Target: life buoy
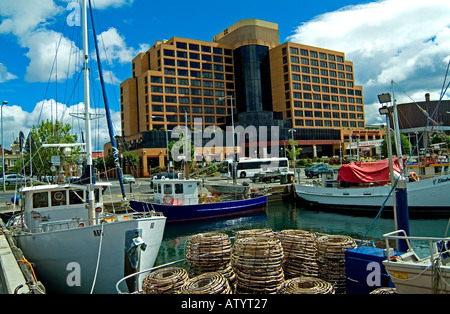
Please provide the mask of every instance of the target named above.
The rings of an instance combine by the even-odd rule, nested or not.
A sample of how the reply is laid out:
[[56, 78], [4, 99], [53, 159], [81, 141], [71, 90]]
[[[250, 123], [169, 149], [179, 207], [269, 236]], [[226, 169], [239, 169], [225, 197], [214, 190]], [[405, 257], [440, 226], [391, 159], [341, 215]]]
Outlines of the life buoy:
[[419, 176], [416, 174], [418, 173], [412, 172], [409, 173], [409, 178], [412, 179], [410, 180], [415, 182], [420, 180]]
[[163, 198], [163, 202], [165, 205], [169, 205], [173, 204], [174, 199], [172, 195], [170, 194], [166, 194]]

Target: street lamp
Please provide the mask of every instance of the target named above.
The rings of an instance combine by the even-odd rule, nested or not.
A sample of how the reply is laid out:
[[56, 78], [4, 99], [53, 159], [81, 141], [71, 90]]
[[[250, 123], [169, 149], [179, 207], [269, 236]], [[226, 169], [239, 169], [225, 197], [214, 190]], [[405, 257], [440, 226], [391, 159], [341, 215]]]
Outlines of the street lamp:
[[294, 129], [289, 129], [289, 132], [291, 132], [293, 149], [293, 160], [294, 176], [294, 185], [295, 183], [296, 166], [296, 154], [295, 147], [294, 136], [294, 132], [296, 132], [296, 130]]
[[165, 126], [166, 144], [166, 156], [167, 168], [167, 172], [170, 173], [169, 155], [168, 142], [168, 134], [167, 123], [167, 119], [161, 116], [150, 116], [151, 119], [158, 118], [162, 118], [164, 122]]
[[8, 103], [7, 101], [3, 101], [1, 105], [0, 111], [1, 127], [1, 137], [2, 155], [2, 168], [3, 188], [3, 192], [5, 192], [5, 167], [4, 150], [3, 131], [3, 114], [2, 116], [3, 105], [9, 104]]
[[230, 95], [226, 94], [225, 97], [220, 97], [219, 100], [226, 100], [227, 97], [230, 97], [231, 111], [232, 134], [232, 138], [233, 156], [233, 184], [236, 184], [237, 177], [236, 179], [237, 172], [236, 165], [235, 139], [235, 135], [234, 131], [235, 131], [234, 125], [234, 121], [233, 102], [233, 95]]

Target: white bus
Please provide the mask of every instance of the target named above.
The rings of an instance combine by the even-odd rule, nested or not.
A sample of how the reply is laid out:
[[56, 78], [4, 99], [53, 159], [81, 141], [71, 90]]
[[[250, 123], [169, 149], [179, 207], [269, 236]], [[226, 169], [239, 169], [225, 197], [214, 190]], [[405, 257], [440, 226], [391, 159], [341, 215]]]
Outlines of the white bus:
[[[272, 158], [250, 159], [242, 159], [236, 163], [237, 173], [237, 177], [242, 178], [249, 177], [253, 177], [257, 173], [264, 171], [279, 171], [283, 173], [289, 172], [289, 163], [288, 159], [284, 157], [278, 158]], [[219, 170], [222, 177], [231, 177], [232, 172], [233, 168], [233, 160], [227, 160], [222, 162]]]

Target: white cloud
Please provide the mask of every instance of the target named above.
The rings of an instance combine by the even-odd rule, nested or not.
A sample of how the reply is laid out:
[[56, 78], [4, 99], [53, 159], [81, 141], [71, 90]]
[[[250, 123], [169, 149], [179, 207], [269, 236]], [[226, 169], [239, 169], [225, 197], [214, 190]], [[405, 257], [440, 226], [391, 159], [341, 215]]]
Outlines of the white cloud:
[[[347, 60], [354, 62], [354, 67], [356, 84], [364, 87], [366, 122], [371, 123], [382, 121], [377, 112], [379, 105], [375, 95], [392, 90], [389, 82], [393, 81], [410, 96], [421, 96], [416, 101], [423, 101], [425, 92], [429, 92], [434, 100], [438, 97], [450, 55], [450, 3], [446, 0], [433, 0], [424, 2], [417, 0], [406, 1], [402, 0], [386, 0], [345, 7], [337, 11], [320, 15], [310, 21], [300, 25], [288, 39], [290, 41], [345, 52]], [[404, 99], [411, 101], [407, 96], [397, 91], [397, 101]]]
[[[35, 106], [32, 112], [24, 111], [22, 107], [15, 105], [4, 105], [2, 111], [3, 119], [4, 137], [5, 149], [9, 149], [13, 141], [17, 139], [20, 131], [21, 131], [27, 136], [33, 126], [37, 126], [42, 121], [54, 121], [57, 112], [59, 122], [68, 123], [72, 125], [72, 133], [78, 134], [79, 143], [81, 140], [81, 132], [84, 132], [84, 120], [80, 120], [69, 115], [69, 113], [77, 113], [84, 112], [84, 104], [80, 103], [69, 107], [67, 105], [57, 102], [53, 99], [39, 101]], [[105, 117], [91, 121], [93, 150], [103, 150], [103, 144], [109, 141], [109, 136], [108, 129], [105, 125]], [[116, 136], [121, 134], [120, 127], [120, 112], [111, 111], [111, 115]], [[101, 109], [95, 112], [104, 115], [105, 110]], [[92, 114], [95, 109], [91, 109]]]
[[140, 52], [149, 49], [149, 46], [141, 44], [138, 50], [131, 47], [128, 47], [123, 36], [119, 34], [116, 28], [112, 27], [107, 30], [108, 31], [103, 32], [97, 36], [99, 43], [99, 48], [101, 52], [101, 57], [103, 61], [106, 60], [106, 55], [109, 62], [116, 61], [122, 64], [128, 63]]
[[[75, 43], [65, 37], [61, 37], [61, 33], [50, 30], [40, 30], [30, 34], [23, 38], [24, 43], [30, 50], [25, 54], [30, 60], [25, 78], [29, 82], [47, 82], [50, 76], [51, 81], [55, 81], [57, 76], [58, 80], [64, 80], [72, 77], [76, 69], [80, 69], [81, 57], [81, 52]], [[58, 50], [56, 63], [55, 60], [55, 54]]]
[[[94, 9], [105, 10], [103, 9], [112, 8], [117, 8], [125, 6], [129, 6], [133, 4], [134, 0], [92, 0], [92, 5]], [[60, 0], [63, 2], [70, 3], [68, 2], [72, 2], [75, 0]]]
[[8, 72], [6, 66], [4, 66], [1, 62], [0, 65], [0, 83], [6, 82], [7, 81], [12, 80], [17, 78], [18, 77], [13, 74]]

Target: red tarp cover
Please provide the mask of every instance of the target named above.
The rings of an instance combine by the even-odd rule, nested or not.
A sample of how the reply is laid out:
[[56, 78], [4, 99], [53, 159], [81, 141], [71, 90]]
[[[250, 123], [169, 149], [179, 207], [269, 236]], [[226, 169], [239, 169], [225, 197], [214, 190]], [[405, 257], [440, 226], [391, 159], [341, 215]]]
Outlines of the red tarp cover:
[[[338, 182], [342, 181], [356, 183], [370, 183], [385, 184], [390, 182], [389, 171], [389, 160], [387, 159], [374, 162], [367, 162], [363, 163], [359, 161], [344, 165], [340, 168], [339, 173], [337, 180]], [[398, 163], [398, 158], [393, 158], [393, 166], [394, 174], [397, 175], [401, 173], [401, 169]]]

